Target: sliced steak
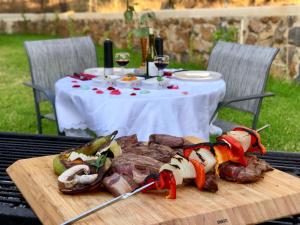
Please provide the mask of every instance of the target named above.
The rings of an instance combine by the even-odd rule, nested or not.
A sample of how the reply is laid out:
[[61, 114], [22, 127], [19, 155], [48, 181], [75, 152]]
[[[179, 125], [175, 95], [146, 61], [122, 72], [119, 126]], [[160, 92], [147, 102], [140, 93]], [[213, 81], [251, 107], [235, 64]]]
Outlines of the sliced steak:
[[168, 135], [162, 134], [153, 134], [149, 136], [149, 144], [154, 143], [155, 143], [171, 147], [172, 148], [182, 148], [183, 146], [191, 144], [191, 143], [184, 139], [185, 138]]
[[118, 144], [119, 144], [123, 151], [123, 148], [128, 148], [126, 147], [137, 145], [139, 142], [137, 138], [137, 135], [135, 134], [130, 136], [125, 136], [117, 138], [116, 140]]
[[146, 177], [152, 173], [158, 173], [160, 168], [163, 164], [163, 163], [150, 157], [142, 155], [140, 155], [132, 153], [123, 153], [121, 156], [113, 160], [112, 167], [113, 172], [115, 172], [123, 176], [124, 178], [128, 183], [132, 189], [133, 190], [136, 188], [143, 182]]
[[255, 156], [247, 156], [248, 165], [245, 167], [236, 163], [231, 162], [227, 162], [220, 165], [219, 169], [219, 173], [220, 177], [226, 180], [241, 183], [251, 183], [256, 182], [263, 178], [263, 173], [274, 169], [269, 164], [263, 160], [259, 159]]
[[159, 161], [166, 163], [170, 162], [170, 159], [179, 151], [171, 149], [170, 147], [154, 143], [147, 145], [143, 143], [139, 143], [139, 144], [128, 146], [122, 149], [123, 153], [132, 153], [138, 155], [143, 155], [149, 157], [150, 157]]
[[102, 182], [106, 189], [115, 196], [118, 196], [128, 192], [131, 192], [132, 190], [131, 186], [129, 184], [125, 178], [121, 175], [117, 173], [114, 173], [110, 176], [108, 176], [104, 178]]

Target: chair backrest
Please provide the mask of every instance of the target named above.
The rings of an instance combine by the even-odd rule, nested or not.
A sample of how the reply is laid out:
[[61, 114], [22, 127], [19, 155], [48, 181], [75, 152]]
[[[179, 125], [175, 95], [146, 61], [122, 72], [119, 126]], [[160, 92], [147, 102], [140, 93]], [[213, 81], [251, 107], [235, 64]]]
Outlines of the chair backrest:
[[[70, 38], [49, 40], [31, 41], [27, 41], [24, 43], [29, 60], [32, 82], [44, 88], [54, 92], [54, 86], [56, 81], [64, 76], [82, 72], [88, 68], [97, 67], [97, 59], [95, 45], [90, 37], [76, 37], [74, 38]], [[38, 102], [45, 100], [44, 95], [37, 94], [36, 97]]]
[[[246, 45], [234, 43], [219, 41], [213, 49], [209, 59], [208, 70], [218, 72], [222, 74], [226, 83], [226, 91], [225, 100], [232, 97], [239, 97], [263, 93], [264, 91], [271, 64], [279, 50], [276, 48], [268, 48], [250, 45]], [[253, 100], [239, 102], [230, 104], [230, 107], [255, 114], [257, 112], [259, 105], [259, 99]]]

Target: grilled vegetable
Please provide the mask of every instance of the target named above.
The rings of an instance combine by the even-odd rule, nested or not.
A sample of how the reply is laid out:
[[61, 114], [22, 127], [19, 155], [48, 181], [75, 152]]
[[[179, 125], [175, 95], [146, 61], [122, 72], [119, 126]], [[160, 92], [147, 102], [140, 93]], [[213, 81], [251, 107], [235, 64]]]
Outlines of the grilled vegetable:
[[162, 170], [167, 170], [172, 172], [174, 176], [176, 183], [176, 185], [181, 185], [183, 182], [183, 177], [182, 173], [180, 169], [181, 168], [176, 165], [169, 164], [165, 164], [161, 167], [159, 172], [164, 171]]
[[228, 144], [230, 148], [229, 151], [231, 151], [232, 155], [230, 159], [230, 161], [239, 163], [244, 166], [247, 166], [247, 161], [245, 157], [243, 148], [240, 142], [234, 138], [228, 135], [222, 135], [219, 137], [217, 137], [217, 141], [223, 141]]
[[183, 177], [183, 179], [191, 179], [196, 177], [196, 172], [194, 168], [192, 163], [190, 161], [183, 157], [179, 155], [174, 155], [176, 156], [172, 157], [170, 164], [178, 166]]
[[109, 159], [108, 158], [105, 162], [96, 173], [93, 173], [88, 165], [80, 164], [82, 165], [76, 165], [64, 171], [58, 178], [58, 186], [60, 191], [65, 194], [76, 194], [86, 192], [94, 191], [99, 189], [102, 184], [102, 179], [106, 171], [110, 168], [111, 164], [111, 160]]
[[196, 183], [198, 189], [200, 190], [204, 187], [205, 181], [205, 170], [203, 165], [196, 160], [192, 160], [194, 159], [190, 160], [190, 161], [193, 165], [196, 171], [195, 183]]
[[144, 182], [143, 185], [145, 185], [154, 181], [155, 183], [142, 191], [144, 193], [150, 190], [161, 190], [168, 189], [169, 191], [167, 196], [165, 197], [168, 199], [176, 199], [176, 181], [172, 171], [171, 171], [167, 169], [166, 170], [162, 170], [159, 174], [151, 174], [147, 177], [146, 177]]
[[113, 140], [117, 133], [117, 130], [110, 135], [104, 137], [100, 137], [84, 145], [77, 148], [72, 148], [66, 151], [61, 153], [54, 158], [53, 163], [53, 168], [56, 175], [60, 175], [67, 169], [73, 166], [82, 164], [91, 165], [95, 164], [100, 155], [104, 155], [104, 152], [107, 157], [112, 157], [110, 158], [116, 157], [120, 155], [122, 151], [118, 144]]
[[242, 145], [244, 152], [245, 152], [249, 149], [251, 142], [251, 135], [245, 131], [236, 131], [232, 130], [234, 131], [230, 131], [225, 134], [235, 139]]
[[210, 171], [214, 170], [215, 164], [216, 164], [216, 160], [214, 156], [210, 151], [211, 150], [209, 150], [205, 148], [199, 148], [201, 149], [197, 150], [197, 153], [199, 157], [202, 161], [203, 165], [204, 163], [205, 171], [206, 173]]
[[234, 131], [244, 131], [248, 133], [251, 137], [251, 143], [248, 149], [247, 148], [247, 152], [257, 152], [263, 154], [267, 153], [266, 152], [266, 148], [262, 145], [260, 136], [257, 131], [254, 130], [246, 127], [237, 127], [232, 130]]

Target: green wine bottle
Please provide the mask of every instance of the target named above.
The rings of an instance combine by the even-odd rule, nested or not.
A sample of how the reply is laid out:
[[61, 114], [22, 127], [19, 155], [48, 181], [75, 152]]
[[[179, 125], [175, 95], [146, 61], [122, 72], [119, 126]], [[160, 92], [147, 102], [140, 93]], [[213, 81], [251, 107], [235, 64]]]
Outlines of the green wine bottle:
[[153, 77], [158, 75], [158, 70], [155, 65], [154, 62], [154, 57], [156, 56], [156, 52], [154, 42], [154, 35], [153, 28], [149, 28], [149, 42], [147, 56], [147, 66], [146, 64], [147, 70], [147, 77]]

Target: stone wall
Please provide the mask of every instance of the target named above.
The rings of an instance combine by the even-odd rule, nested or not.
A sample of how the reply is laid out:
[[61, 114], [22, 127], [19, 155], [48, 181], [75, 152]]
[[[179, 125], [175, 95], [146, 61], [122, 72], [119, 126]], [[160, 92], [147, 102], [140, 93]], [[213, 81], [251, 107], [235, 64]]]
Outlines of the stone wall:
[[[158, 34], [164, 38], [165, 47], [166, 53], [170, 55], [173, 60], [184, 62], [194, 62], [203, 64], [207, 64], [210, 52], [213, 46], [213, 34], [220, 26], [227, 27], [235, 27], [239, 30], [237, 38], [238, 42], [243, 43], [274, 47], [280, 48], [280, 51], [273, 64], [271, 70], [273, 75], [285, 79], [299, 79], [300, 51], [300, 46], [296, 42], [295, 44], [289, 43], [288, 38], [289, 31], [295, 27], [300, 27], [300, 16], [297, 16], [300, 7], [288, 8], [284, 11], [281, 6], [279, 10], [260, 9], [259, 13], [246, 9], [238, 11], [230, 10], [230, 17], [228, 11], [212, 10], [211, 11], [203, 10], [167, 11], [157, 13], [157, 20], [152, 24]], [[126, 33], [134, 27], [132, 25], [125, 24], [121, 14], [95, 14], [91, 13], [77, 14], [67, 14], [53, 15], [49, 14], [39, 15], [33, 14], [29, 14], [22, 17], [19, 15], [0, 15], [0, 32], [16, 33], [56, 34], [64, 37], [87, 34], [91, 35], [95, 42], [102, 43], [106, 38], [110, 38], [117, 47], [126, 48], [128, 44], [132, 44], [134, 48], [139, 48], [139, 40], [132, 39]]]

